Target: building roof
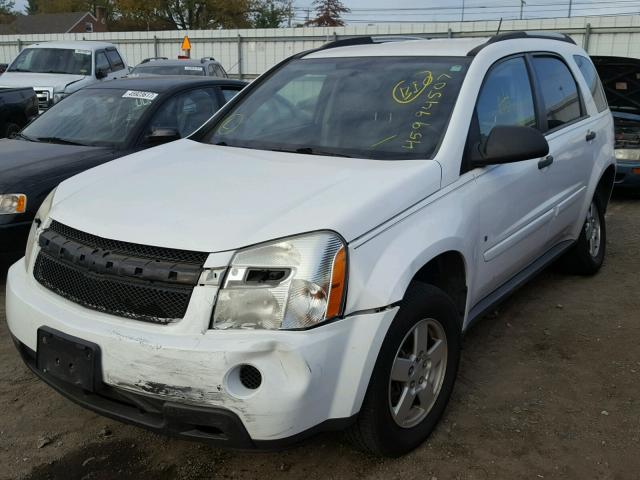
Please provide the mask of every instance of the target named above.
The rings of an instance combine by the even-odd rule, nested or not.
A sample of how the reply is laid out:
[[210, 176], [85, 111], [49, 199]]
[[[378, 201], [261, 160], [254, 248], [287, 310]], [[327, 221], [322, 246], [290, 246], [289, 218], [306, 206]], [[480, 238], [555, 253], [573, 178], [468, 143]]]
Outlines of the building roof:
[[94, 21], [95, 19], [92, 14], [88, 12], [71, 12], [67, 13], [58, 13], [30, 15], [19, 15], [11, 24], [0, 25], [0, 34], [6, 35], [17, 34], [36, 34], [59, 33], [67, 33], [86, 16], [90, 15]]

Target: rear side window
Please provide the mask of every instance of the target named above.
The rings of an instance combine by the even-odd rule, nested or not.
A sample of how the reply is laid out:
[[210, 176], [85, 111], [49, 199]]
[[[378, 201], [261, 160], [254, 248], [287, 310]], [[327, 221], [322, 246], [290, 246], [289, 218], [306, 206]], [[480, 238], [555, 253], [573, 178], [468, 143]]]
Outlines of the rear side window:
[[124, 69], [125, 67], [124, 63], [118, 52], [114, 49], [106, 51], [107, 56], [112, 66], [113, 71], [118, 71]]
[[580, 70], [590, 90], [596, 105], [598, 112], [602, 112], [608, 108], [607, 102], [600, 79], [594, 66], [588, 58], [578, 55], [574, 55], [574, 59]]
[[494, 127], [498, 125], [507, 126], [525, 126], [536, 127], [536, 118], [531, 85], [524, 59], [520, 57], [516, 57], [501, 62], [493, 67], [487, 74], [477, 101], [476, 111], [482, 140], [486, 138]]
[[544, 102], [549, 130], [556, 129], [581, 117], [581, 107], [577, 84], [566, 64], [556, 57], [538, 56], [533, 58], [533, 66], [539, 82], [542, 98]]

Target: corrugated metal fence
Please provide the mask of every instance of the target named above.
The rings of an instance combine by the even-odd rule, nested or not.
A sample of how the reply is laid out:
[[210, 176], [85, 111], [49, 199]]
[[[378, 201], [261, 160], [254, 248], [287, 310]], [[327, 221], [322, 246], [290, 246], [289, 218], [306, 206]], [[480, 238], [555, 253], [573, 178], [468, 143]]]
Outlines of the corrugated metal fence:
[[[475, 36], [489, 36], [496, 32], [498, 21], [473, 21], [469, 22], [441, 22], [358, 25], [335, 28], [298, 28], [219, 30], [193, 31], [188, 33], [192, 44], [192, 58], [212, 56], [219, 60], [231, 75], [252, 79], [279, 61], [295, 53], [317, 47], [330, 40], [360, 35], [417, 35], [425, 38]], [[625, 15], [521, 20], [507, 20], [502, 22], [501, 31], [528, 30], [551, 30], [569, 34], [591, 54], [640, 57], [640, 16]], [[157, 32], [113, 32], [109, 33], [0, 36], [0, 63], [9, 63], [24, 46], [37, 42], [57, 40], [101, 40], [118, 44], [131, 66], [148, 57], [161, 56], [176, 58], [185, 31], [162, 31]]]

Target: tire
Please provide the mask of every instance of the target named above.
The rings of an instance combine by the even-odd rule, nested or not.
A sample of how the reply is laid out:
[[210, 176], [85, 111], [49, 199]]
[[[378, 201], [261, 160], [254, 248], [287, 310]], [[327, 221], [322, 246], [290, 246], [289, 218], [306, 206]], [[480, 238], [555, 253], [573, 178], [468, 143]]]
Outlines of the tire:
[[567, 271], [574, 274], [588, 276], [596, 274], [600, 269], [604, 261], [606, 250], [606, 222], [604, 213], [605, 209], [600, 196], [596, 193], [589, 207], [585, 221], [579, 238], [563, 259], [563, 265]]
[[0, 138], [13, 138], [16, 134], [20, 132], [21, 129], [20, 126], [14, 123], [7, 123], [5, 126], [4, 130], [0, 133]]
[[[409, 288], [402, 305], [391, 325], [380, 350], [360, 412], [355, 422], [347, 432], [349, 439], [359, 449], [380, 456], [396, 457], [409, 452], [425, 441], [437, 424], [443, 413], [453, 390], [459, 364], [461, 348], [461, 323], [455, 304], [443, 291], [433, 286], [416, 282]], [[414, 350], [418, 338], [424, 338], [424, 331], [428, 332], [426, 354], [422, 356], [422, 361], [417, 361], [416, 354], [420, 348]], [[403, 398], [411, 399], [414, 384], [420, 390], [408, 409], [400, 407], [410, 404], [401, 402]], [[406, 375], [400, 382], [392, 379], [392, 370], [396, 379]]]

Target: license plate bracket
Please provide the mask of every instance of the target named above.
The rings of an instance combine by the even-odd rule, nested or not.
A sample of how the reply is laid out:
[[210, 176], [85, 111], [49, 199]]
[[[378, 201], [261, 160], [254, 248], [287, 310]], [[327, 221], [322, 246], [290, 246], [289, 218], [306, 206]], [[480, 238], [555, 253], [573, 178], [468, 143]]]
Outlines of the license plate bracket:
[[40, 327], [37, 332], [36, 366], [44, 374], [94, 393], [102, 381], [101, 374], [101, 353], [98, 345], [76, 337], [71, 336], [48, 327]]

